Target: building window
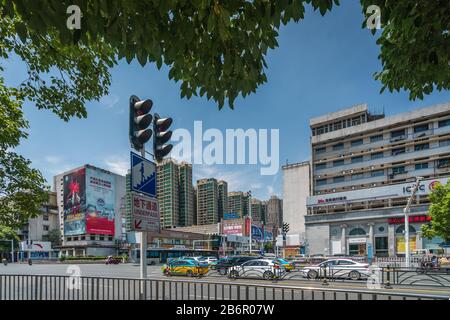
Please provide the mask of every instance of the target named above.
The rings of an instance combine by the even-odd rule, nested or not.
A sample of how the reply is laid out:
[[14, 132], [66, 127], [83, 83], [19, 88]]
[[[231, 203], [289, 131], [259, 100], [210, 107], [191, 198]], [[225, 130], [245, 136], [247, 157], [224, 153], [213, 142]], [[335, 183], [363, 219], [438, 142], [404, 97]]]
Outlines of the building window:
[[383, 176], [384, 174], [384, 170], [382, 169], [378, 170], [375, 170], [371, 171], [371, 177]]
[[361, 119], [359, 117], [357, 118], [352, 118], [352, 126], [355, 126], [360, 124], [361, 123]]
[[67, 241], [72, 241], [72, 238], [71, 237], [67, 237]]
[[78, 237], [74, 237], [73, 240], [74, 241], [78, 241], [79, 238]]
[[49, 226], [47, 225], [43, 225], [43, 230], [45, 231], [49, 231]]
[[450, 118], [448, 119], [439, 121], [438, 123], [438, 127], [441, 128], [441, 127], [450, 126]]
[[401, 147], [401, 148], [392, 149], [392, 156], [394, 156], [405, 153], [405, 147]]
[[105, 238], [102, 234], [100, 237], [99, 235], [99, 240], [102, 241], [104, 241], [104, 237]]
[[363, 156], [358, 156], [356, 157], [352, 157], [351, 159], [351, 163], [356, 163], [363, 162]]
[[334, 145], [333, 144], [333, 149], [334, 151], [338, 150], [342, 150], [344, 148], [344, 144], [343, 143], [339, 143]]
[[113, 241], [113, 236], [109, 236], [108, 239], [108, 241]]
[[326, 152], [326, 147], [321, 147], [323, 148], [316, 148], [316, 154], [321, 154]]
[[362, 179], [364, 178], [364, 174], [363, 173], [359, 173], [357, 174], [353, 174], [351, 177], [352, 180], [357, 180]]
[[406, 133], [405, 129], [401, 129], [403, 130], [399, 130], [393, 131], [391, 133], [391, 139], [396, 139], [400, 140], [402, 138], [406, 138]]
[[327, 179], [319, 179], [321, 180], [317, 180], [316, 183], [317, 186], [322, 186], [327, 184]]
[[426, 131], [429, 129], [429, 125], [428, 124], [424, 124], [422, 125], [421, 125], [414, 127], [414, 133], [418, 133]]
[[354, 147], [359, 146], [363, 144], [363, 139], [357, 139], [359, 140], [355, 140], [351, 141], [351, 147]]
[[450, 167], [450, 158], [445, 158], [447, 159], [442, 159], [438, 160], [438, 168], [446, 168]]
[[44, 214], [43, 217], [43, 221], [48, 221], [49, 219], [49, 215], [48, 214]]
[[439, 147], [441, 147], [450, 146], [450, 139], [446, 139], [448, 140], [443, 140], [439, 141]]
[[85, 236], [81, 236], [80, 239], [81, 240], [83, 241], [87, 239], [86, 238]]
[[381, 257], [388, 256], [388, 237], [375, 237], [375, 255]]
[[342, 126], [341, 122], [337, 122], [335, 123], [334, 124], [334, 130], [339, 130], [343, 127]]
[[355, 228], [353, 229], [349, 232], [350, 237], [351, 236], [364, 235], [366, 235], [366, 233], [364, 229], [360, 228]]
[[376, 136], [371, 136], [370, 138], [370, 142], [372, 143], [380, 141], [384, 140], [383, 139], [383, 135], [374, 135]]
[[345, 164], [344, 161], [344, 159], [340, 160], [337, 160], [333, 161], [333, 167], [336, 167], [341, 166]]
[[382, 158], [384, 157], [384, 156], [383, 152], [379, 152], [371, 154], [371, 160]]
[[334, 183], [338, 183], [343, 182], [345, 181], [345, 177], [343, 176], [337, 176], [339, 177], [334, 177], [333, 180]]
[[319, 163], [321, 164], [316, 164], [316, 170], [318, 170], [325, 169], [326, 167], [326, 163]]
[[421, 163], [415, 164], [415, 170], [429, 169], [428, 168], [428, 162], [424, 162], [426, 163]]
[[394, 175], [397, 174], [401, 174], [406, 173], [405, 168], [404, 166], [398, 166], [400, 167], [396, 167], [392, 168], [392, 171]]
[[421, 144], [415, 145], [415, 151], [417, 151], [429, 149], [429, 143], [423, 143], [425, 144]]

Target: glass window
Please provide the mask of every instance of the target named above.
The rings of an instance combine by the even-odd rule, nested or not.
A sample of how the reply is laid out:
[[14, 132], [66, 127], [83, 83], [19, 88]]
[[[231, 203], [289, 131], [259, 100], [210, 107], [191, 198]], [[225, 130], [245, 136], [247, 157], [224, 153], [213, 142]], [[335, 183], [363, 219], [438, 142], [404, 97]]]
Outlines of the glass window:
[[438, 126], [439, 128], [443, 127], [448, 126], [450, 125], [450, 118], [448, 119], [447, 119], [439, 121]]
[[388, 256], [388, 237], [375, 237], [375, 255], [378, 256]]
[[44, 225], [43, 228], [44, 231], [49, 231], [49, 226], [48, 225]]
[[345, 177], [343, 176], [337, 176], [339, 177], [334, 177], [333, 180], [334, 183], [338, 183], [343, 182], [345, 181]]
[[393, 156], [405, 153], [405, 147], [401, 147], [401, 148], [392, 149], [392, 154]]
[[326, 147], [321, 147], [323, 148], [316, 148], [316, 154], [319, 154], [327, 152], [326, 151]]
[[376, 153], [372, 153], [371, 156], [371, 160], [382, 158], [384, 157], [384, 153], [382, 152], [378, 152]]
[[448, 140], [443, 140], [439, 141], [439, 146], [441, 147], [450, 146], [450, 139], [446, 139]]
[[399, 174], [406, 173], [405, 171], [405, 167], [403, 166], [399, 166], [401, 167], [396, 167], [392, 168], [393, 174]]
[[359, 173], [357, 174], [353, 174], [351, 177], [352, 181], [353, 180], [363, 179], [364, 178], [364, 174], [363, 173]]
[[357, 139], [359, 140], [355, 140], [351, 141], [351, 146], [353, 147], [358, 146], [363, 144], [363, 139]]
[[424, 125], [415, 126], [414, 129], [414, 133], [418, 133], [426, 131], [429, 129], [429, 125], [427, 124], [422, 124]]
[[333, 161], [333, 167], [341, 166], [344, 165], [344, 159], [340, 160], [337, 160]]
[[450, 158], [445, 158], [447, 159], [442, 159], [438, 160], [438, 168], [446, 168], [450, 167]]
[[49, 219], [49, 215], [48, 214], [44, 214], [43, 216], [43, 220], [46, 221], [50, 220]]
[[429, 143], [425, 143], [421, 144], [415, 145], [415, 151], [417, 151], [429, 149]]
[[360, 228], [355, 228], [353, 229], [349, 232], [350, 237], [351, 236], [362, 235], [366, 235], [366, 233], [364, 229]]
[[425, 163], [421, 163], [415, 164], [415, 170], [427, 169], [428, 168], [428, 164], [426, 161]]
[[339, 143], [334, 145], [333, 146], [333, 150], [340, 150], [344, 148], [344, 144], [343, 143]]
[[382, 169], [378, 170], [375, 170], [371, 171], [371, 177], [383, 176], [384, 174], [384, 170]]
[[380, 134], [380, 135], [371, 136], [370, 138], [370, 142], [372, 143], [380, 141], [384, 140], [383, 139], [383, 135]]
[[351, 160], [352, 163], [356, 163], [363, 162], [363, 156], [358, 156], [356, 157], [352, 157]]
[[327, 179], [320, 179], [322, 180], [317, 180], [316, 183], [317, 186], [322, 186], [327, 184]]
[[353, 265], [356, 263], [350, 260], [338, 260], [338, 265]]
[[318, 170], [325, 169], [326, 167], [326, 163], [319, 163], [321, 164], [316, 164], [316, 170]]
[[406, 133], [405, 129], [403, 129], [401, 130], [392, 131], [391, 134], [391, 138], [393, 138], [402, 137], [406, 135]]

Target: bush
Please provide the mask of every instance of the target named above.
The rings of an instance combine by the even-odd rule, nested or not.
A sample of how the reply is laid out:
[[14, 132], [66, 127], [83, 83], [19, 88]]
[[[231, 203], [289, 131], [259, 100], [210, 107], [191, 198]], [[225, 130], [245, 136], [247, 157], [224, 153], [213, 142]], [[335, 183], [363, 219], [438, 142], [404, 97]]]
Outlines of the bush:
[[62, 255], [59, 257], [59, 261], [63, 262], [64, 261], [66, 260], [66, 256]]

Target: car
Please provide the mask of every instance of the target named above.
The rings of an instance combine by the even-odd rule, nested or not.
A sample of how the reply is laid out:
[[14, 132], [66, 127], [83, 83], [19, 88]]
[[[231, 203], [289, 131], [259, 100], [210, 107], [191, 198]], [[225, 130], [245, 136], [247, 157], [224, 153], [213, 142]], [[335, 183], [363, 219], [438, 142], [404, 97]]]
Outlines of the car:
[[208, 263], [210, 265], [218, 261], [219, 260], [215, 257], [201, 257], [197, 260], [199, 261]]
[[353, 280], [358, 280], [363, 278], [367, 278], [371, 275], [371, 271], [367, 263], [361, 263], [354, 261], [350, 259], [329, 259], [325, 261], [318, 264], [306, 267], [301, 271], [304, 277], [312, 279], [316, 279], [320, 277], [324, 277], [326, 271], [326, 277], [341, 278], [345, 278]]
[[162, 272], [167, 276], [178, 275], [189, 276], [187, 277], [200, 276], [205, 275], [209, 270], [208, 264], [196, 261], [192, 259], [177, 259], [173, 260], [162, 266]]
[[218, 271], [221, 275], [225, 275], [228, 273], [228, 269], [231, 267], [239, 265], [247, 261], [257, 259], [261, 257], [257, 256], [231, 256], [229, 257], [223, 258], [217, 261], [218, 262], [214, 265], [214, 269]]
[[268, 280], [281, 277], [285, 273], [285, 269], [281, 263], [275, 259], [269, 259], [257, 259], [249, 260], [239, 265], [236, 265], [229, 268], [229, 278], [233, 279], [242, 278], [262, 278]]
[[277, 258], [273, 260], [279, 261], [278, 262], [282, 265], [283, 265], [287, 272], [289, 272], [295, 269], [295, 265], [293, 261], [290, 262], [282, 258]]

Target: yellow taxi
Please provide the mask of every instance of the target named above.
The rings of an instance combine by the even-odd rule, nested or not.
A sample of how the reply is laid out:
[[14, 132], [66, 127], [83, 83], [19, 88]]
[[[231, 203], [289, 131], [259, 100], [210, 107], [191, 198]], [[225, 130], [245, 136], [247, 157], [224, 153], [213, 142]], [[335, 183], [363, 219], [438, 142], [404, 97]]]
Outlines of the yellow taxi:
[[295, 269], [295, 267], [293, 263], [286, 260], [282, 258], [277, 258], [274, 260], [281, 264], [285, 268], [287, 272], [289, 272]]
[[191, 277], [194, 276], [202, 276], [208, 273], [209, 269], [208, 264], [196, 261], [192, 259], [178, 259], [170, 261], [166, 264], [162, 266], [162, 272], [167, 276], [178, 275]]

